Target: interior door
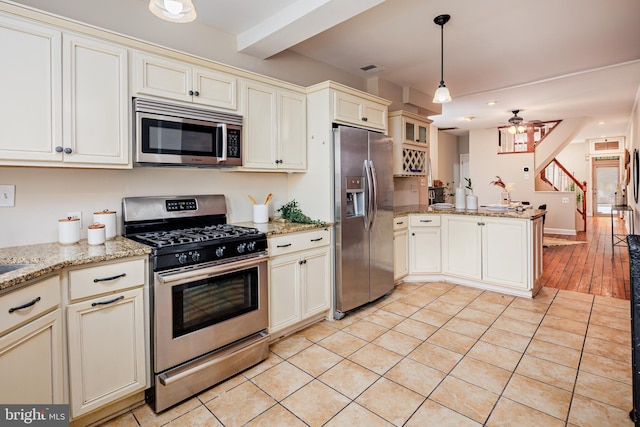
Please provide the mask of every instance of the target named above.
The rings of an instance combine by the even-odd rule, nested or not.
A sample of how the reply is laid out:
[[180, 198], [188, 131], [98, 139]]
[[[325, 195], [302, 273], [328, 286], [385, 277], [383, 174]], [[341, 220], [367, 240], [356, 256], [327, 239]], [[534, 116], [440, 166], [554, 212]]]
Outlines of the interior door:
[[592, 165], [593, 187], [593, 215], [610, 215], [611, 208], [615, 201], [615, 194], [620, 177], [620, 160], [618, 156], [594, 158]]

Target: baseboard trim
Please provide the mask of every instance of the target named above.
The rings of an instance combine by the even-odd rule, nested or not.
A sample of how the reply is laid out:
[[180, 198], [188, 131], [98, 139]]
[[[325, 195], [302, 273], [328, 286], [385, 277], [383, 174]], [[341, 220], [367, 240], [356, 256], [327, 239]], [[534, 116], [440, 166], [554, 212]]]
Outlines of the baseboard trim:
[[568, 229], [560, 229], [545, 227], [544, 230], [544, 234], [566, 235], [570, 235], [573, 236], [577, 235], [577, 234], [576, 230]]

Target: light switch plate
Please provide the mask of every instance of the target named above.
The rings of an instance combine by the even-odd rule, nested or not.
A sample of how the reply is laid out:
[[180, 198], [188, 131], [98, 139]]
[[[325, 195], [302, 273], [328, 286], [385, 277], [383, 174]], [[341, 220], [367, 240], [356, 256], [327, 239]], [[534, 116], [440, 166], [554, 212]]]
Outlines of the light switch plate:
[[567, 197], [562, 197], [562, 203], [565, 204], [569, 203], [569, 198]]
[[15, 207], [15, 185], [0, 185], [0, 207]]

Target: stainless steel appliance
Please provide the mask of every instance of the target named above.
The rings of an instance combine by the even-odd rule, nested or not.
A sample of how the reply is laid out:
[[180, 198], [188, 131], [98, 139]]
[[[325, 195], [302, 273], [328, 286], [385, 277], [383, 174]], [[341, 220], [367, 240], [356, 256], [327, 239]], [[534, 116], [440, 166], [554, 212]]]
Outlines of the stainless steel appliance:
[[361, 129], [340, 126], [334, 129], [335, 172], [335, 208], [336, 258], [335, 303], [334, 318], [341, 319], [346, 312], [372, 301], [390, 292], [393, 288], [393, 192], [392, 141], [390, 137]]
[[124, 236], [152, 247], [151, 260], [153, 276], [151, 282], [152, 386], [147, 393], [147, 399], [158, 412], [163, 410], [265, 359], [268, 354], [268, 295], [267, 242], [265, 234], [254, 228], [234, 226], [226, 223], [226, 204], [224, 195], [200, 195], [165, 197], [135, 197], [123, 199]]
[[134, 98], [133, 102], [135, 134], [135, 163], [141, 165], [206, 166], [237, 166], [242, 165], [241, 149], [243, 116], [187, 106], [166, 103], [150, 99]]

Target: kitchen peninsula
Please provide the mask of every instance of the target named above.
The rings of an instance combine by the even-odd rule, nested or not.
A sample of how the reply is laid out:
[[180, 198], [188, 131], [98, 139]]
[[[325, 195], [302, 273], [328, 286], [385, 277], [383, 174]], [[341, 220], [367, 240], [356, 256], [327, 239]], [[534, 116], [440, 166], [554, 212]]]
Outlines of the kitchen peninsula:
[[457, 210], [453, 208], [439, 209], [424, 205], [395, 206], [394, 213], [394, 232], [396, 281], [414, 282], [423, 281], [445, 281], [525, 297], [534, 297], [541, 287], [539, 281], [543, 271], [542, 259], [543, 217], [545, 210], [527, 209], [520, 211], [514, 209], [498, 210], [492, 207], [475, 210]]

